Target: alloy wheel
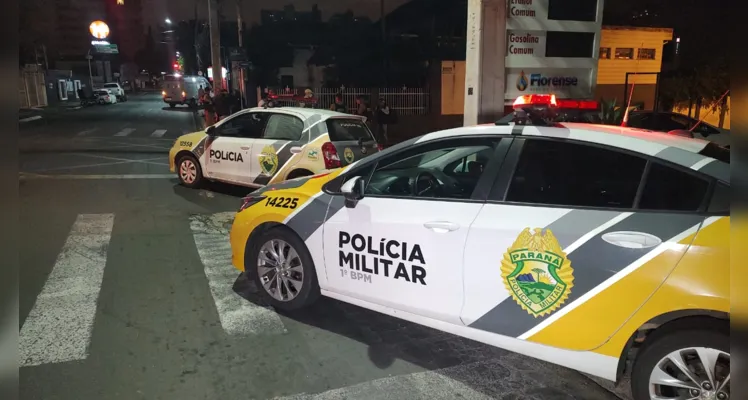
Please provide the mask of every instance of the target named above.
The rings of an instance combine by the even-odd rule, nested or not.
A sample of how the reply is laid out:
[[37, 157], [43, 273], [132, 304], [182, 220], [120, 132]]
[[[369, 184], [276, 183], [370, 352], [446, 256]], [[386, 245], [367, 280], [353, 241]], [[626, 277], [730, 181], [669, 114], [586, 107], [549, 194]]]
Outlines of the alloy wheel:
[[197, 170], [196, 166], [192, 160], [188, 159], [183, 159], [180, 164], [180, 176], [183, 181], [188, 184], [194, 183], [197, 177]]
[[297, 297], [303, 285], [304, 271], [301, 259], [297, 251], [288, 243], [279, 239], [272, 239], [261, 246], [258, 256], [257, 265], [257, 272], [265, 291], [276, 300], [284, 302], [290, 301]]
[[664, 357], [658, 362], [650, 375], [649, 384], [649, 392], [651, 399], [656, 400], [674, 399], [683, 400], [728, 400], [730, 396], [730, 354], [713, 348], [697, 347], [691, 347], [674, 351]]

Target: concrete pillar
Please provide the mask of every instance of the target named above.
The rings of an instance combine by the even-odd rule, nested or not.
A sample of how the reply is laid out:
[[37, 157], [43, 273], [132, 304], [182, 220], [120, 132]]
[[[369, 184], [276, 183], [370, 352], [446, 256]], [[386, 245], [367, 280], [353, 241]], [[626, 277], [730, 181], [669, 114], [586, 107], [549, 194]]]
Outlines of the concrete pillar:
[[504, 107], [505, 79], [506, 33], [507, 14], [506, 0], [468, 0], [468, 7], [465, 101], [464, 110], [464, 125], [468, 126], [483, 123], [493, 122], [503, 115]]
[[220, 46], [220, 33], [218, 12], [219, 12], [217, 0], [208, 0], [209, 23], [210, 27], [210, 42], [212, 66], [213, 86], [214, 90], [218, 90], [223, 89], [223, 82]]

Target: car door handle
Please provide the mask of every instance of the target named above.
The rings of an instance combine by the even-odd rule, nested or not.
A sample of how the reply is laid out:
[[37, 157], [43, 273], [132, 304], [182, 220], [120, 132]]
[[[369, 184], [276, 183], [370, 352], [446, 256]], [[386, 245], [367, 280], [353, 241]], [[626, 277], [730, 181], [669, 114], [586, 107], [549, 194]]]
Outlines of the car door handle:
[[250, 150], [250, 147], [248, 146], [241, 146], [240, 148], [243, 150]]
[[625, 231], [617, 231], [615, 232], [610, 232], [602, 235], [602, 239], [606, 242], [613, 245], [625, 248], [636, 249], [646, 249], [658, 246], [662, 243], [662, 239], [650, 234], [641, 232]]
[[429, 222], [424, 223], [424, 227], [438, 233], [445, 233], [457, 230], [460, 226], [456, 223], [441, 221], [435, 221]]
[[293, 154], [297, 154], [302, 152], [302, 147], [296, 146], [290, 148], [290, 152]]

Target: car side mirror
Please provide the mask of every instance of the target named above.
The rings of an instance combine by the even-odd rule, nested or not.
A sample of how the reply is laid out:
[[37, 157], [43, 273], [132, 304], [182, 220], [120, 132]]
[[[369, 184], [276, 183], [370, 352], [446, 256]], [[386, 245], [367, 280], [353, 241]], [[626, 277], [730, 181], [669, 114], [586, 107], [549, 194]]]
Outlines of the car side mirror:
[[341, 192], [345, 199], [345, 206], [349, 208], [354, 208], [359, 200], [363, 199], [364, 196], [365, 184], [364, 180], [359, 176], [357, 176], [350, 179], [344, 183], [341, 187]]
[[215, 126], [209, 126], [206, 130], [206, 134], [210, 137], [214, 137], [217, 136], [217, 131]]

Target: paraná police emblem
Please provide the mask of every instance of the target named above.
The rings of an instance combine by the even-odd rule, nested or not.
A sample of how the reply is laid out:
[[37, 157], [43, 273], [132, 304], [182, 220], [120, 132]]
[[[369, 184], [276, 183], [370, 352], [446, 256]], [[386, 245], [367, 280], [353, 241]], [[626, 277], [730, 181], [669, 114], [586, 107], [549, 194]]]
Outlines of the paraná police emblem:
[[551, 313], [562, 305], [568, 299], [574, 280], [572, 266], [552, 232], [547, 229], [535, 228], [532, 232], [529, 228], [525, 228], [504, 255], [501, 265], [501, 273], [505, 286], [514, 300], [526, 311], [535, 317], [539, 317]]
[[277, 170], [278, 166], [278, 157], [275, 150], [273, 146], [269, 145], [263, 148], [259, 157], [259, 161], [262, 172], [267, 175], [274, 175]]

